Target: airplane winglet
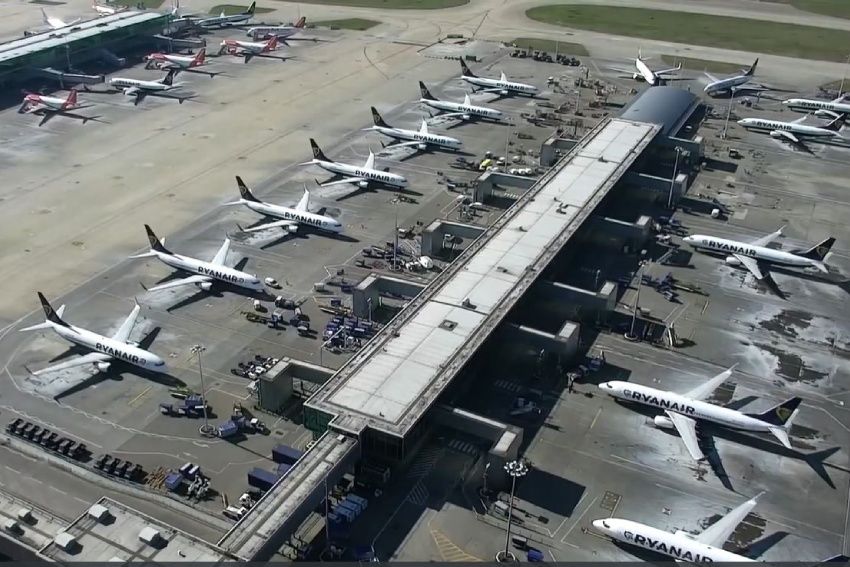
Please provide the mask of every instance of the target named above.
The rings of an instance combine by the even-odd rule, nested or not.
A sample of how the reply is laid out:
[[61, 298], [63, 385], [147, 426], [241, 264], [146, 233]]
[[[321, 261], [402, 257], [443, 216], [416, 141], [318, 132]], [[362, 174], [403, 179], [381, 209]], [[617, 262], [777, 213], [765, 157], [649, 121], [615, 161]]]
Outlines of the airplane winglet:
[[140, 286], [147, 292], [149, 291], [149, 288], [145, 286], [145, 284], [141, 282], [139, 282]]

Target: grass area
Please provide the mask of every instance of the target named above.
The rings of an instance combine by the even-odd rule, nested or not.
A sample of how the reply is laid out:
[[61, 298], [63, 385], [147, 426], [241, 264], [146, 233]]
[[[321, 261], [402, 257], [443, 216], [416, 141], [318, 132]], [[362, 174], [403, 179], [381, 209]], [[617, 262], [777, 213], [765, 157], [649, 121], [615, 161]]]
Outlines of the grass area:
[[750, 63], [744, 64], [740, 64], [710, 60], [707, 60], [669, 55], [661, 55], [661, 60], [672, 67], [681, 62], [684, 69], [707, 71], [711, 73], [728, 74], [736, 73], [748, 67]]
[[584, 46], [581, 44], [544, 39], [528, 38], [518, 38], [513, 40], [512, 44], [521, 49], [546, 51], [552, 53], [562, 53], [571, 55], [588, 56], [589, 54]]
[[660, 10], [592, 5], [553, 5], [533, 8], [525, 12], [529, 18], [546, 23], [618, 35], [762, 53], [768, 53], [792, 57], [833, 61], [845, 61], [850, 43], [850, 31], [740, 18]]
[[358, 31], [364, 31], [382, 23], [377, 21], [360, 18], [350, 18], [344, 19], [319, 21], [310, 23], [311, 26], [322, 27], [327, 27], [335, 29], [342, 29]]
[[455, 7], [467, 4], [470, 0], [278, 0], [281, 1], [295, 1], [307, 4], [336, 5], [334, 6], [357, 7], [379, 8], [394, 9], [438, 9]]
[[850, 3], [846, 0], [791, 0], [790, 4], [794, 7], [800, 10], [835, 17], [850, 19]]
[[[239, 5], [223, 4], [214, 6], [209, 10], [209, 14], [218, 16], [223, 12], [226, 15], [232, 15], [242, 13], [248, 10], [249, 5]], [[258, 7], [255, 8], [255, 14], [262, 14], [274, 12], [274, 9]]]
[[131, 9], [135, 9], [138, 4], [142, 5], [144, 9], [159, 9], [166, 0], [123, 0], [119, 3], [116, 3], [116, 5], [128, 5]]
[[[842, 79], [837, 80], [826, 83], [820, 85], [819, 88], [826, 90], [838, 90], [842, 85]], [[846, 90], [850, 89], [850, 79], [845, 79], [843, 82], [844, 89]]]

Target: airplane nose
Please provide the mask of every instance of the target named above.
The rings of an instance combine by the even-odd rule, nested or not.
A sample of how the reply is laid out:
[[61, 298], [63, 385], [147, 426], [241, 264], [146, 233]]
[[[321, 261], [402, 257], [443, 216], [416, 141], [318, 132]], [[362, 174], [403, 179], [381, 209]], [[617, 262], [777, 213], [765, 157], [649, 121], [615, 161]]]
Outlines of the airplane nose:
[[599, 531], [605, 532], [607, 530], [606, 529], [603, 524], [603, 520], [594, 520], [592, 523], [593, 527]]

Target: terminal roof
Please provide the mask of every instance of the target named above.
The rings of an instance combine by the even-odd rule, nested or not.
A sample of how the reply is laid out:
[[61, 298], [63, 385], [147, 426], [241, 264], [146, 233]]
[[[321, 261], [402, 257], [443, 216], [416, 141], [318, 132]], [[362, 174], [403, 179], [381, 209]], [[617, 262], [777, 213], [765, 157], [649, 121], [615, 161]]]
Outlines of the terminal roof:
[[546, 174], [383, 330], [316, 392], [306, 405], [335, 416], [332, 424], [336, 429], [358, 434], [366, 427], [403, 437], [418, 420], [554, 256], [564, 245], [660, 130], [658, 125], [619, 119], [601, 121], [571, 152]]

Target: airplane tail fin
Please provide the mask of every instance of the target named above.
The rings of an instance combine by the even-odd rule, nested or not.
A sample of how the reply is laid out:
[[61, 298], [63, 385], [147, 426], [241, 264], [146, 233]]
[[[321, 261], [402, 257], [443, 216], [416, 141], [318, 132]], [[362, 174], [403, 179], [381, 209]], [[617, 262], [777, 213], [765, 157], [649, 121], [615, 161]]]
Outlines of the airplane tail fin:
[[194, 58], [193, 63], [196, 65], [202, 65], [205, 61], [206, 51], [206, 47], [202, 47], [196, 54]]
[[423, 82], [421, 80], [419, 83], [421, 98], [428, 100], [437, 100], [430, 92]]
[[371, 110], [375, 126], [383, 127], [388, 128], [390, 127], [383, 119], [375, 107], [371, 107]]
[[794, 397], [763, 412], [758, 414], [745, 414], [749, 416], [760, 420], [778, 428], [787, 429], [789, 428], [797, 409], [803, 400], [799, 397]]
[[246, 14], [252, 15], [255, 13], [256, 5], [256, 1], [252, 1], [246, 12]]
[[820, 243], [804, 251], [802, 251], [797, 255], [810, 259], [822, 262], [830, 251], [831, 248], [834, 244], [836, 239], [833, 237], [829, 237]]
[[303, 16], [299, 18], [299, 19], [294, 25], [293, 27], [298, 28], [304, 28], [306, 24], [306, 18], [307, 17]]
[[163, 84], [167, 86], [172, 86], [174, 77], [176, 74], [176, 70], [172, 69], [168, 73], [162, 81], [162, 85]]
[[163, 253], [170, 254], [170, 251], [163, 246], [163, 241], [158, 238], [149, 225], [145, 224], [145, 228], [150, 245], [150, 250]]
[[278, 38], [276, 35], [272, 35], [270, 39], [268, 41], [266, 45], [266, 49], [270, 51], [275, 49], [277, 47], [278, 43]]
[[459, 59], [462, 70], [462, 76], [471, 77], [477, 77], [471, 71], [468, 67], [463, 59]]
[[70, 326], [61, 319], [65, 309], [65, 305], [60, 306], [58, 310], [54, 310], [52, 306], [41, 292], [37, 292], [38, 297], [44, 311], [45, 317], [45, 322], [21, 329], [21, 331], [39, 330], [40, 329], [50, 328], [50, 323], [65, 326]]
[[77, 104], [77, 89], [71, 89], [67, 98], [64, 104], [64, 108], [74, 108]]
[[241, 198], [246, 201], [257, 202], [262, 202], [256, 198], [239, 175], [235, 176], [239, 190]]
[[822, 128], [837, 132], [841, 130], [845, 123], [845, 116], [842, 114], [840, 114], [829, 123]]
[[41, 8], [41, 10], [43, 17], [43, 23], [46, 25], [50, 25], [47, 14], [43, 8]]
[[759, 59], [758, 60], [758, 57], [744, 75], [748, 76], [752, 76], [755, 72]]
[[326, 162], [332, 161], [326, 156], [313, 138], [310, 138], [310, 142], [314, 159], [324, 161], [328, 161]]

